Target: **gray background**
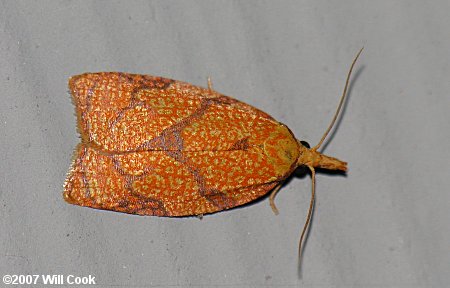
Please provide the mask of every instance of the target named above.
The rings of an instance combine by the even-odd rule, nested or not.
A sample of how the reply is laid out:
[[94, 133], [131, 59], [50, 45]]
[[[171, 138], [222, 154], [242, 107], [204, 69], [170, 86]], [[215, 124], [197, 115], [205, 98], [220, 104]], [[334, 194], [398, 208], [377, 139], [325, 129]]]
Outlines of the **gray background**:
[[[90, 1], [0, 1], [0, 274], [35, 274], [94, 275], [99, 287], [443, 287], [450, 285], [450, 171], [449, 167], [450, 113], [450, 5], [447, 1]], [[339, 127], [325, 152], [349, 162], [348, 176], [318, 174], [316, 212], [304, 255], [301, 278], [297, 270], [297, 244], [308, 206], [311, 185], [309, 176], [295, 178], [280, 191], [276, 201], [281, 214], [275, 218], [266, 199], [245, 207], [208, 216], [203, 219], [142, 217], [66, 205], [62, 197], [62, 185], [78, 138], [73, 106], [67, 90], [67, 77], [84, 72], [119, 71], [158, 75], [206, 86], [206, 76], [211, 75], [216, 90], [258, 107], [289, 126], [298, 138], [316, 144], [329, 122], [337, 104], [351, 60], [362, 45], [366, 48], [358, 63], [352, 91]]]

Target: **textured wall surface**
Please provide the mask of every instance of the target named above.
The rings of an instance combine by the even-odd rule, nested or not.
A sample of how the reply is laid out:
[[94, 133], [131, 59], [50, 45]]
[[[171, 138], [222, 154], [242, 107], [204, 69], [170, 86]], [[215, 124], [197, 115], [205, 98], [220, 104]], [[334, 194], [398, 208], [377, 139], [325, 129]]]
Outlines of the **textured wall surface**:
[[[448, 1], [67, 1], [0, 1], [0, 274], [31, 274], [94, 275], [98, 287], [450, 287], [450, 220], [450, 148], [450, 49]], [[298, 272], [297, 245], [309, 204], [310, 176], [295, 177], [281, 189], [276, 200], [281, 215], [274, 216], [266, 198], [245, 207], [207, 216], [202, 219], [142, 217], [67, 205], [62, 198], [62, 187], [75, 145], [79, 142], [73, 105], [67, 90], [67, 77], [85, 72], [118, 71], [157, 75], [206, 86], [206, 77], [211, 75], [215, 90], [255, 106], [289, 126], [298, 138], [316, 144], [333, 116], [351, 60], [362, 45], [365, 49], [357, 65], [349, 98], [337, 130], [325, 147], [325, 153], [349, 162], [348, 175], [318, 174], [316, 211], [304, 252], [301, 273]]]

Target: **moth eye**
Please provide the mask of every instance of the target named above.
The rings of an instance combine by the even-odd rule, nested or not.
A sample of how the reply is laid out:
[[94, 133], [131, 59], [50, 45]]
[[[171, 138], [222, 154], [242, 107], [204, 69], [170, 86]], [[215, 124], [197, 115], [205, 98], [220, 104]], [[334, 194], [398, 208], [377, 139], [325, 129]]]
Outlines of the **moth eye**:
[[310, 147], [309, 143], [305, 141], [300, 141], [300, 143], [304, 146], [309, 149]]

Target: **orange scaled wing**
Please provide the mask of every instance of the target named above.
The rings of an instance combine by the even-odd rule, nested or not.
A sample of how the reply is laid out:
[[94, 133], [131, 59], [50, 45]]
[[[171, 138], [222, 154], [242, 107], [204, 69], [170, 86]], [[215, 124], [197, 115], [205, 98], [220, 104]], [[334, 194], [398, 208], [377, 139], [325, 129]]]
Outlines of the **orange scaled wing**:
[[73, 164], [65, 183], [64, 197], [69, 203], [96, 208], [136, 214], [164, 216], [184, 216], [211, 213], [227, 209], [247, 203], [267, 193], [295, 169], [298, 156], [298, 144], [289, 129], [260, 110], [214, 91], [186, 83], [159, 77], [121, 73], [93, 73], [72, 77], [68, 83], [75, 103], [79, 130], [82, 140], [76, 149]]

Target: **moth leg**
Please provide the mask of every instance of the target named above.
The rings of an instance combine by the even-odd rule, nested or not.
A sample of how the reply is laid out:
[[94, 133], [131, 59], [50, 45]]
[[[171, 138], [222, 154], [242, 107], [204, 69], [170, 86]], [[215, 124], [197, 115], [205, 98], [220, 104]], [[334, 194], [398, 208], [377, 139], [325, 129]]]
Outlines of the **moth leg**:
[[272, 191], [269, 197], [269, 201], [271, 208], [275, 215], [278, 215], [279, 213], [279, 212], [274, 202], [274, 199], [276, 195], [280, 189], [282, 185], [282, 183], [279, 183]]
[[211, 78], [212, 77], [208, 76], [207, 81], [208, 89], [211, 91], [209, 92], [213, 91]]
[[202, 220], [203, 218], [203, 214], [200, 214], [196, 216], [199, 220]]
[[211, 78], [209, 75], [207, 79], [208, 90], [208, 94], [207, 98], [210, 99], [212, 99], [217, 98], [223, 96], [213, 90], [213, 86], [212, 83]]

